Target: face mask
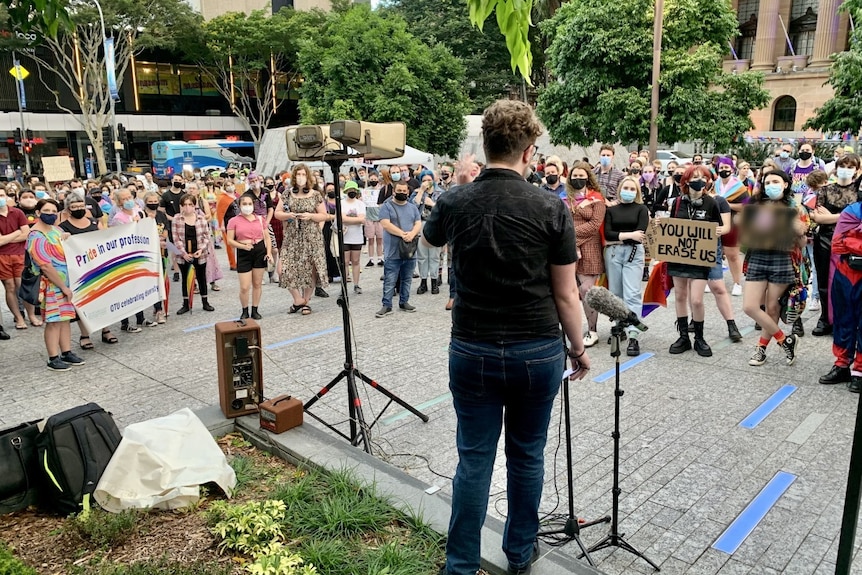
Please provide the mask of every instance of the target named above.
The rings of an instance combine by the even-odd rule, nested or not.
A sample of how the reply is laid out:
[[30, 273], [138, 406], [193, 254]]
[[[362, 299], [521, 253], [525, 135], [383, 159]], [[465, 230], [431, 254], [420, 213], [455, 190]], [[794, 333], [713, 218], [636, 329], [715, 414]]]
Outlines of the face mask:
[[410, 178], [409, 172], [401, 172], [401, 178], [404, 180], [406, 180]]
[[625, 203], [630, 203], [634, 201], [638, 193], [634, 190], [626, 189], [622, 189], [619, 194], [620, 199]]
[[395, 193], [394, 196], [395, 200], [401, 202], [407, 201], [408, 198], [408, 194], [404, 193]]
[[719, 176], [724, 179], [728, 178], [730, 177], [732, 172], [729, 170], [723, 170], [719, 172]]
[[678, 184], [681, 184], [682, 174], [674, 174], [673, 176], [673, 180]]
[[451, 176], [451, 174], [445, 172], [441, 174], [441, 179], [445, 181], [446, 180], [448, 180]]
[[254, 210], [254, 206], [246, 205], [244, 205], [240, 207], [240, 209], [241, 213], [246, 216], [253, 214]]
[[159, 204], [146, 204], [146, 208], [149, 210], [153, 211], [157, 211], [159, 206]]
[[352, 199], [356, 198], [357, 196], [357, 192], [355, 191], [349, 191], [347, 194], [348, 197]]
[[785, 159], [789, 158], [790, 154], [789, 152], [783, 151], [779, 153], [780, 158]]
[[327, 197], [331, 199], [333, 199], [336, 197], [336, 193], [333, 191], [329, 191], [331, 192], [327, 192]]
[[57, 219], [57, 214], [40, 214], [40, 220], [47, 225], [54, 225]]
[[777, 200], [782, 198], [784, 194], [784, 187], [780, 184], [766, 184], [764, 188], [767, 196], [772, 200]]
[[6, 197], [2, 197], [1, 199], [0, 197], [0, 209], [5, 208], [7, 205], [7, 199]]
[[577, 190], [581, 190], [585, 188], [587, 184], [588, 180], [587, 178], [572, 178], [570, 181], [573, 188]]
[[700, 192], [706, 187], [706, 182], [702, 180], [691, 180], [688, 184], [690, 190], [694, 192]]
[[123, 208], [127, 210], [131, 210], [135, 208], [135, 204], [134, 200], [128, 200], [124, 202], [123, 203]]
[[654, 180], [655, 174], [653, 173], [644, 173], [643, 176], [642, 176], [645, 182], [650, 183]]
[[557, 175], [550, 175], [546, 176], [546, 182], [550, 185], [556, 185], [559, 180], [559, 176]]
[[48, 197], [48, 193], [44, 191], [40, 190], [39, 190], [35, 192], [35, 194], [37, 199], [44, 199]]
[[251, 187], [256, 190], [260, 190], [261, 189], [261, 185], [259, 182], [255, 182], [251, 184]]
[[182, 208], [183, 213], [189, 215], [194, 213], [195, 211], [195, 206], [184, 205]]
[[70, 210], [70, 214], [73, 218], [80, 219], [84, 218], [86, 214], [86, 209], [78, 209], [74, 210]]
[[840, 180], [847, 180], [851, 179], [855, 174], [855, 170], [850, 167], [840, 167], [836, 169], [837, 178]]
[[307, 182], [307, 178], [303, 176], [297, 176], [295, 179], [296, 184], [299, 189], [304, 188]]
[[97, 200], [101, 198], [101, 194], [102, 195], [100, 191], [90, 192], [90, 197]]
[[372, 187], [377, 186], [379, 182], [378, 180], [369, 180], [369, 185]]
[[172, 186], [174, 189], [178, 189], [182, 188], [183, 184], [183, 183], [178, 181], [174, 181], [173, 183], [172, 181]]
[[395, 172], [391, 173], [391, 179], [395, 182], [397, 182], [401, 180], [401, 176], [400, 172]]
[[606, 168], [610, 166], [612, 162], [612, 158], [608, 156], [601, 156], [599, 160], [601, 165], [601, 166]]
[[799, 153], [799, 157], [800, 159], [805, 161], [809, 160], [812, 156], [812, 153], [807, 151], [803, 151]]
[[36, 205], [36, 200], [32, 198], [26, 198], [20, 200], [20, 204], [22, 208], [29, 209], [33, 209]]

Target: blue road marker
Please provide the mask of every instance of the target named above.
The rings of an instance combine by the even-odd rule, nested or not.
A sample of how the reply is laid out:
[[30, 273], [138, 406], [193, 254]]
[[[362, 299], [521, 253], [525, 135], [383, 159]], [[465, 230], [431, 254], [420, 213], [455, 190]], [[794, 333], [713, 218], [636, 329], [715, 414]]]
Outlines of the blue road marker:
[[787, 384], [780, 388], [757, 408], [739, 424], [742, 428], [753, 429], [758, 425], [780, 405], [785, 400], [797, 389], [795, 386]]
[[264, 349], [269, 350], [273, 350], [291, 344], [319, 337], [325, 335], [341, 331], [343, 327], [334, 327], [328, 329], [291, 339], [267, 345]]
[[[189, 333], [213, 327], [218, 322], [209, 323], [204, 325], [187, 328], [182, 331], [185, 333]], [[240, 318], [231, 318], [221, 321], [238, 321]]]
[[728, 554], [733, 554], [753, 531], [768, 512], [796, 479], [795, 475], [783, 471], [777, 473], [770, 481], [718, 538], [712, 547]]
[[[620, 365], [620, 371], [621, 373], [630, 368], [654, 356], [652, 352], [646, 352]], [[615, 368], [605, 372], [593, 379], [594, 382], [598, 383], [602, 383], [615, 377]]]

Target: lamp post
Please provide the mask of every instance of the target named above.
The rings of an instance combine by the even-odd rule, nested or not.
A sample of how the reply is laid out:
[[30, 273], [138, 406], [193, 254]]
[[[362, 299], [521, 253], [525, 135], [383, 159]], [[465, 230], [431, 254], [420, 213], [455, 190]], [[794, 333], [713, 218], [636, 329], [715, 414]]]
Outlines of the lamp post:
[[[121, 160], [120, 153], [116, 146], [116, 139], [118, 136], [118, 131], [117, 120], [115, 112], [115, 102], [113, 96], [109, 92], [110, 106], [110, 120], [112, 127], [112, 138], [113, 140], [111, 144], [115, 152], [116, 171], [119, 173], [121, 170]], [[103, 43], [103, 47], [106, 47], [107, 41], [106, 27], [103, 12], [99, 0], [92, 0], [98, 9], [100, 20]], [[105, 49], [106, 71], [109, 79], [113, 69], [113, 62], [109, 61], [109, 56]], [[111, 52], [110, 59], [113, 59], [113, 52]]]

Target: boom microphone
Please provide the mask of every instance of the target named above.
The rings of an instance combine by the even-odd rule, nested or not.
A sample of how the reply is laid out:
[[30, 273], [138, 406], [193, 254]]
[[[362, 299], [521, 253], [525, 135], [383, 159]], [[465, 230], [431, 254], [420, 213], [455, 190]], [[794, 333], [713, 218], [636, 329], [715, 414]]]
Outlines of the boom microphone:
[[647, 331], [648, 327], [644, 325], [635, 313], [628, 309], [623, 300], [613, 294], [603, 287], [593, 286], [588, 291], [584, 299], [588, 305], [596, 311], [618, 322], [624, 327], [634, 326], [641, 331]]

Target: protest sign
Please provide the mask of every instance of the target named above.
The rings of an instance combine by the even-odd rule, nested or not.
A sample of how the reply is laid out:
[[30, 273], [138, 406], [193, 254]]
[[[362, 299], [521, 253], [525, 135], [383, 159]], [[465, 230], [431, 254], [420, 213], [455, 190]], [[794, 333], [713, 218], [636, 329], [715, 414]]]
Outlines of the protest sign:
[[673, 218], [662, 218], [657, 222], [647, 227], [647, 245], [652, 258], [659, 261], [709, 267], [714, 266], [716, 262], [717, 240], [716, 223]]
[[158, 233], [154, 218], [145, 218], [141, 221], [83, 234], [73, 235], [63, 242], [73, 302], [83, 325], [90, 333], [147, 309], [164, 299], [164, 284]]
[[798, 240], [794, 222], [800, 217], [797, 208], [771, 204], [749, 204], [744, 207], [740, 220], [740, 242], [749, 249], [765, 250], [788, 251], [792, 250]]
[[69, 156], [44, 156], [41, 158], [45, 182], [52, 182], [69, 181], [75, 177]]

